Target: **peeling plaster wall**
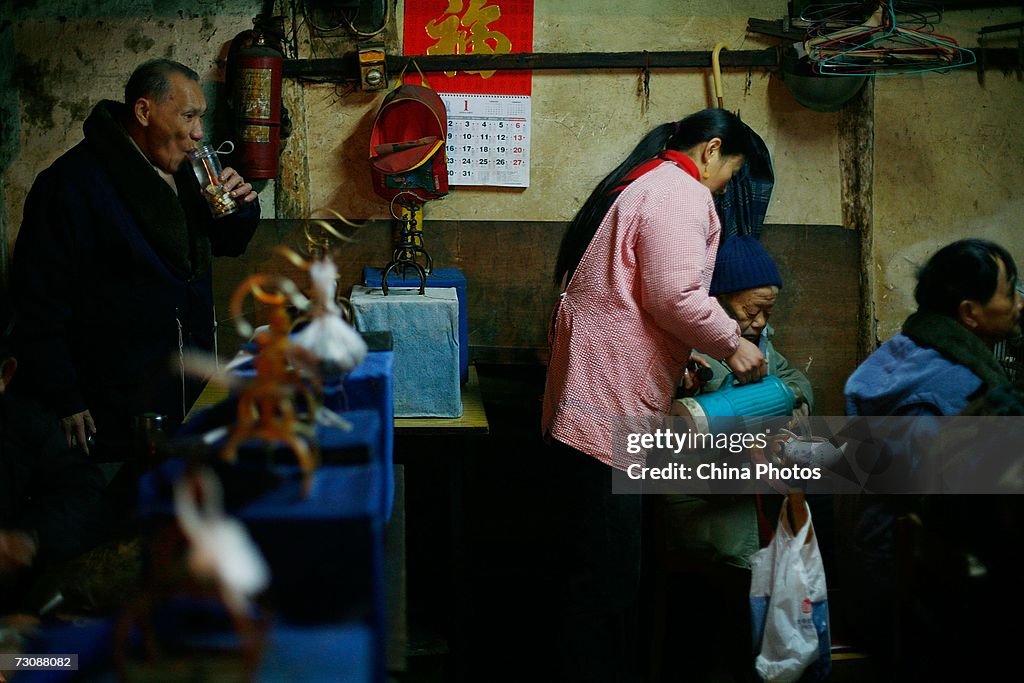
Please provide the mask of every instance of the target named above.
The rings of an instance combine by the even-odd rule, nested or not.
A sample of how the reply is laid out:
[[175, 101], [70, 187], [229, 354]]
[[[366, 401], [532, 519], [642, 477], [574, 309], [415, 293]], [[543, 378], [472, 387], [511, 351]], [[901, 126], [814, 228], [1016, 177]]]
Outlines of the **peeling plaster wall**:
[[[130, 70], [144, 59], [160, 56], [175, 58], [196, 68], [207, 81], [205, 87], [214, 122], [227, 43], [261, 9], [259, 2], [145, 2], [139, 1], [63, 2], [42, 0], [19, 3], [11, 31], [16, 58], [13, 75], [20, 103], [20, 128], [10, 166], [2, 168], [5, 193], [3, 211], [10, 245], [14, 243], [25, 197], [36, 173], [80, 139], [82, 122], [98, 98], [117, 98]], [[639, 73], [619, 71], [591, 73], [543, 72], [534, 73], [531, 187], [525, 190], [455, 189], [447, 199], [430, 204], [428, 219], [521, 220], [565, 221], [570, 218], [598, 179], [621, 160], [648, 129], [713, 103], [711, 75], [703, 70], [655, 70], [651, 77], [649, 102], [638, 95]], [[723, 39], [734, 49], [761, 49], [773, 42], [745, 33], [747, 16], [780, 17], [785, 7], [783, 0], [722, 2], [649, 0], [627, 3], [597, 0], [552, 3], [541, 0], [535, 4], [535, 50], [544, 51], [702, 50]], [[836, 224], [840, 222], [834, 115], [814, 113], [797, 105], [776, 76], [760, 70], [725, 70], [724, 79], [726, 106], [741, 113], [775, 152], [779, 181], [767, 220], [775, 222]], [[384, 219], [388, 208], [371, 193], [366, 166], [368, 131], [382, 95], [347, 91], [345, 86], [308, 84], [303, 86], [304, 112], [293, 112], [299, 131], [307, 131], [308, 176], [300, 180], [306, 199], [299, 206], [330, 207], [348, 216]], [[349, 38], [310, 40], [306, 34], [299, 47], [301, 57], [318, 57], [352, 48]], [[397, 44], [398, 29], [385, 32], [387, 42]], [[391, 19], [391, 26], [401, 26], [400, 6]]]
[[[651, 73], [649, 102], [638, 93], [640, 73], [625, 71], [537, 71], [533, 73], [531, 171], [529, 189], [455, 188], [446, 199], [427, 205], [426, 220], [523, 220], [568, 221], [602, 176], [621, 161], [648, 130], [714, 104], [711, 70], [659, 69]], [[698, 2], [581, 0], [555, 3], [535, 2], [534, 50], [540, 52], [710, 50], [720, 39], [736, 50], [758, 50], [775, 44], [772, 40], [745, 33], [747, 18], [783, 16], [786, 2]], [[798, 106], [777, 77], [762, 70], [726, 69], [723, 74], [725, 106], [737, 112], [762, 135], [775, 157], [779, 181], [767, 218], [772, 223], [840, 224], [838, 161], [835, 115], [813, 112]], [[306, 121], [309, 131], [309, 205], [315, 210], [327, 207], [352, 217], [387, 218], [387, 205], [372, 194], [365, 160], [372, 119], [383, 96], [360, 93], [340, 95], [332, 85], [307, 86]], [[435, 72], [427, 75], [433, 87], [440, 87], [446, 76]]]
[[[1024, 268], [1024, 196], [1020, 185], [1024, 174], [1024, 85], [1016, 75], [987, 71], [981, 86], [974, 70], [969, 68], [948, 74], [930, 74], [875, 79], [874, 237], [872, 258], [876, 271], [876, 289], [873, 293], [879, 325], [879, 337], [882, 341], [897, 333], [905, 317], [917, 307], [912, 298], [916, 271], [940, 246], [965, 237], [984, 237], [1003, 244]], [[1021, 11], [990, 11], [948, 13], [942, 27], [965, 45], [975, 45], [977, 28], [1020, 20]]]
[[[26, 196], [36, 174], [82, 138], [81, 125], [98, 99], [121, 99], [125, 81], [136, 66], [147, 59], [161, 57], [176, 59], [198, 71], [210, 109], [206, 118], [207, 135], [216, 138], [218, 128], [218, 101], [222, 99], [223, 67], [228, 43], [238, 32], [252, 27], [251, 20], [260, 10], [261, 3], [250, 0], [192, 2], [121, 0], [69, 2], [54, 0], [16, 2], [11, 27], [11, 77], [15, 89], [19, 119], [13, 123], [14, 137], [0, 136], [0, 163], [3, 187], [3, 216], [0, 225], [6, 224], [7, 246], [13, 248]], [[6, 120], [0, 130], [9, 129]]]
[[[939, 244], [967, 235], [986, 235], [1006, 243], [1019, 257], [1020, 193], [1024, 146], [1020, 124], [1024, 83], [989, 70], [982, 88], [971, 69], [948, 75], [931, 74], [876, 79], [873, 258], [880, 339], [890, 337], [911, 307], [913, 269]], [[262, 2], [235, 0], [19, 0], [0, 21], [0, 143], [0, 242], [0, 267], [16, 236], [25, 197], [36, 174], [81, 138], [81, 123], [97, 98], [117, 98], [131, 68], [145, 59], [165, 55], [190, 64], [203, 76], [215, 131], [227, 43], [261, 10]], [[647, 129], [713, 103], [710, 74], [699, 69], [654, 70], [648, 102], [638, 95], [639, 74], [622, 71], [578, 72], [534, 72], [531, 187], [525, 190], [456, 188], [446, 199], [428, 204], [426, 220], [523, 221], [568, 221], [600, 176], [620, 161]], [[785, 13], [785, 0], [631, 0], [535, 0], [535, 50], [540, 51], [706, 50], [722, 39], [734, 49], [761, 49], [776, 41], [744, 32], [748, 17], [775, 18]], [[760, 133], [774, 153], [777, 181], [767, 220], [774, 223], [841, 224], [837, 115], [814, 112], [797, 105], [776, 75], [760, 70], [725, 70], [725, 102]], [[297, 135], [287, 144], [305, 149], [305, 162], [288, 182], [304, 201], [278, 204], [288, 219], [297, 207], [330, 207], [354, 218], [384, 218], [388, 208], [370, 193], [366, 162], [369, 127], [382, 96], [324, 84], [290, 85], [301, 92], [302, 111], [294, 111]], [[1018, 10], [949, 13], [941, 28], [969, 46], [975, 44], [978, 27], [1020, 19]], [[351, 38], [311, 39], [303, 33], [299, 46], [300, 57], [332, 56], [353, 48]], [[401, 0], [383, 36], [393, 51], [400, 39]]]
[[[18, 140], [20, 121], [16, 91], [13, 84], [14, 48], [14, 28], [0, 16], [0, 176], [7, 167], [16, 153]], [[6, 188], [6, 184], [0, 177], [0, 286], [4, 283], [6, 276], [5, 265], [9, 262], [7, 234], [8, 230]]]
[[[646, 108], [637, 93], [637, 74], [606, 72], [580, 74], [542, 72], [534, 73], [532, 106], [533, 128], [530, 187], [524, 190], [456, 188], [443, 200], [427, 205], [427, 220], [533, 220], [568, 221], [599, 180], [625, 157], [648, 130], [710, 105], [710, 77], [697, 73], [655, 71], [650, 80], [651, 98]], [[739, 111], [774, 152], [778, 181], [767, 221], [781, 223], [840, 224], [838, 161], [835, 115], [807, 111], [794, 101], [776, 76], [744, 70], [722, 74], [727, 108]], [[347, 216], [386, 218], [387, 206], [373, 195], [365, 168], [370, 129], [379, 100], [363, 94], [337, 97], [330, 86], [312, 86], [306, 96], [310, 157], [310, 206], [329, 207]], [[313, 158], [314, 148], [326, 152]]]
[[879, 82], [876, 91], [875, 233], [873, 258], [877, 267], [875, 296], [882, 340], [897, 332], [904, 318], [915, 308], [912, 293], [916, 271], [939, 246], [963, 237], [985, 237], [1005, 245], [1020, 265], [1024, 265], [1024, 195], [1021, 191], [1021, 179], [1024, 174], [1024, 85], [1014, 77], [988, 72], [985, 87], [980, 87], [974, 73], [967, 72], [938, 78]]

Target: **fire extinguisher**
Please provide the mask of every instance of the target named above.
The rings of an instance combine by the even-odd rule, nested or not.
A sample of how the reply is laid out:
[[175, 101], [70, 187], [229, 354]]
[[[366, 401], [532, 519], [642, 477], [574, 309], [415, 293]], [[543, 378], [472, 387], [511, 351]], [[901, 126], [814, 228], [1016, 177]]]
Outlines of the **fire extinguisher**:
[[241, 32], [233, 39], [229, 53], [228, 76], [231, 82], [230, 88], [233, 120], [236, 139], [235, 162], [240, 172], [248, 179], [263, 179], [276, 178], [278, 174], [282, 121], [282, 105], [281, 101], [283, 52], [272, 45], [263, 31], [257, 29]]

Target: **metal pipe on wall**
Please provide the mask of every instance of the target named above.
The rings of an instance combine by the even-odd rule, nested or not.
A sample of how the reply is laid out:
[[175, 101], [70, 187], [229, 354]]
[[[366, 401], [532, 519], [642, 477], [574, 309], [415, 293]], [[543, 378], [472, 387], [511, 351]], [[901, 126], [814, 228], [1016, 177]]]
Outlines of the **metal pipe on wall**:
[[[499, 54], [425, 55], [419, 56], [391, 55], [385, 56], [388, 73], [399, 73], [413, 61], [425, 72], [472, 70], [576, 70], [686, 68], [706, 69], [712, 65], [712, 51], [665, 51], [655, 52], [637, 51], [613, 53], [521, 53]], [[361, 80], [357, 53], [351, 52], [339, 58], [285, 60], [283, 70], [284, 78], [340, 81]], [[720, 64], [724, 67], [773, 69], [781, 64], [779, 47], [760, 50], [723, 51]], [[978, 57], [978, 69], [1012, 70], [1021, 68], [1021, 55], [1016, 48], [972, 48]]]
[[[711, 51], [666, 51], [656, 52], [636, 51], [615, 53], [521, 53], [499, 54], [425, 55], [419, 56], [387, 55], [386, 60], [388, 73], [400, 73], [413, 59], [422, 71], [430, 72], [470, 70], [577, 70], [600, 69], [687, 68], [708, 68], [711, 64]], [[330, 78], [342, 80], [359, 80], [359, 72], [356, 53], [349, 53], [340, 58], [307, 60], [285, 60], [283, 76], [294, 78]], [[776, 67], [780, 62], [777, 47], [761, 50], [731, 51], [722, 56], [722, 65], [726, 67]]]

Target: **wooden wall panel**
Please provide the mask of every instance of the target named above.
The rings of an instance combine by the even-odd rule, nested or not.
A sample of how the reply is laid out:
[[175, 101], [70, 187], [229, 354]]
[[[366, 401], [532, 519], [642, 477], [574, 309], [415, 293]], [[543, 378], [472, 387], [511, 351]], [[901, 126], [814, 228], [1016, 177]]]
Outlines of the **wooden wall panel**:
[[[436, 267], [460, 266], [467, 277], [470, 355], [475, 360], [490, 363], [538, 364], [546, 361], [546, 337], [550, 310], [557, 293], [552, 280], [555, 255], [566, 224], [553, 222], [427, 221], [423, 239]], [[842, 415], [842, 384], [856, 365], [860, 275], [858, 234], [835, 226], [770, 225], [765, 228], [763, 242], [777, 260], [785, 282], [773, 320], [777, 333], [777, 347], [793, 363], [805, 369], [815, 387], [818, 414]], [[305, 242], [301, 220], [264, 220], [245, 258], [217, 260], [216, 280], [218, 307], [222, 321], [221, 354], [231, 353], [239, 342], [231, 327], [226, 303], [234, 287], [248, 274], [256, 271], [290, 273], [302, 287], [306, 279], [271, 249], [279, 243], [300, 250]], [[387, 221], [373, 221], [356, 230], [344, 229], [354, 241], [334, 244], [344, 292], [359, 283], [363, 265], [383, 266], [391, 258], [392, 228]]]
[[792, 363], [805, 371], [812, 383], [816, 397], [816, 415], [843, 415], [842, 388], [858, 362], [858, 332], [860, 328], [860, 233], [835, 226], [766, 225], [761, 240], [778, 264], [784, 283], [771, 321], [776, 330], [775, 347]]

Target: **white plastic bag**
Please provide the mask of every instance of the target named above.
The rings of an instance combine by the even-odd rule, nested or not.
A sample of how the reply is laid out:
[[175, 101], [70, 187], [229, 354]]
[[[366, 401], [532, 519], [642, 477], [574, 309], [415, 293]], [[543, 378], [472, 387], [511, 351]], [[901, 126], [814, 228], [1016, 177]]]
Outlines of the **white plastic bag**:
[[827, 589], [822, 561], [806, 502], [802, 501], [808, 520], [794, 535], [788, 516], [789, 502], [788, 498], [781, 511], [775, 535], [770, 544], [751, 556], [752, 572], [750, 596], [754, 650], [756, 655], [755, 667], [759, 675], [767, 681], [789, 682], [798, 680], [806, 673], [804, 680], [821, 680], [830, 673], [831, 668]]

